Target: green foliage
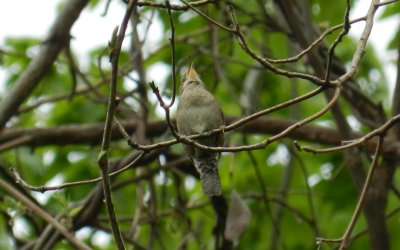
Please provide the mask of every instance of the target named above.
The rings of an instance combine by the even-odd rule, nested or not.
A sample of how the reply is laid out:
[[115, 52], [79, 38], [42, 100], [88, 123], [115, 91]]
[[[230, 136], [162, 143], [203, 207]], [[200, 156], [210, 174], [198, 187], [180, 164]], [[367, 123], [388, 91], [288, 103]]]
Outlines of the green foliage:
[[397, 4], [392, 4], [394, 5], [389, 5], [385, 7], [381, 15], [380, 16], [381, 19], [384, 19], [389, 18], [394, 16], [398, 16], [400, 11], [400, 6]]
[[[400, 8], [398, 4], [393, 4], [395, 5], [389, 5], [385, 7], [382, 13], [379, 17], [382, 21], [383, 20], [391, 18], [398, 18]], [[388, 49], [393, 50], [398, 48], [398, 43], [400, 35], [400, 30], [398, 27], [394, 36], [389, 44]]]
[[[236, 249], [267, 249], [270, 243], [277, 211], [282, 209], [282, 218], [279, 222], [280, 235], [276, 249], [316, 249], [315, 237], [338, 238], [343, 234], [353, 214], [359, 196], [351, 176], [345, 166], [345, 153], [313, 154], [295, 151], [291, 138], [269, 144], [265, 149], [248, 152], [222, 153], [219, 166], [224, 195], [228, 199], [231, 188], [238, 191], [252, 212], [252, 220]], [[204, 196], [198, 179], [186, 173], [193, 169], [170, 168], [153, 175], [155, 170], [164, 165], [162, 158], [184, 154], [179, 144], [162, 150], [162, 156], [139, 165], [141, 171], [131, 168], [111, 179], [113, 186], [113, 200], [120, 228], [124, 232], [130, 232], [137, 209], [141, 207], [139, 225], [135, 241], [152, 249], [177, 249], [187, 243], [187, 249], [211, 249], [215, 247], [214, 232], [217, 222], [215, 211], [208, 198]], [[250, 69], [258, 72], [251, 87], [254, 93], [251, 113], [268, 108], [314, 90], [317, 86], [304, 79], [284, 77], [264, 68], [242, 49], [234, 35], [215, 27], [192, 11], [172, 11], [172, 18], [176, 28], [175, 55], [177, 62], [177, 86], [179, 90], [180, 73], [192, 59], [201, 78], [220, 103], [226, 116], [241, 117], [248, 113], [242, 104]], [[53, 101], [30, 112], [18, 114], [10, 125], [11, 129], [20, 128], [54, 127], [75, 124], [103, 124], [106, 118], [111, 70], [106, 46], [91, 49], [86, 58], [77, 58], [88, 62], [86, 68], [80, 69], [88, 81], [77, 75], [77, 86], [74, 85], [68, 58], [62, 53], [38, 86], [23, 104], [27, 106], [37, 101], [63, 94], [69, 98]], [[100, 150], [101, 136], [96, 145], [56, 145], [36, 146], [34, 142], [30, 145], [7, 151], [0, 158], [9, 165], [15, 166], [25, 181], [33, 186], [53, 185], [50, 181], [59, 180], [63, 183], [97, 178], [101, 175], [96, 161]], [[264, 18], [264, 10], [273, 17], [281, 14], [271, 2], [238, 0], [232, 1], [242, 31], [252, 51], [261, 56], [276, 59], [291, 57], [302, 50], [290, 31], [281, 32]], [[116, 113], [117, 119], [130, 118], [142, 125], [139, 120], [144, 111], [140, 110], [144, 95], [135, 90], [140, 84], [135, 81], [133, 89], [127, 88], [128, 74], [124, 70], [137, 67], [132, 51], [124, 47], [119, 62], [118, 95], [121, 99]], [[387, 82], [380, 57], [372, 46], [368, 46], [355, 78], [362, 90], [372, 101], [384, 102], [388, 97]], [[98, 184], [92, 183], [49, 193], [41, 204], [51, 215], [64, 215], [68, 222], [87, 208], [81, 205]], [[30, 63], [42, 41], [32, 38], [8, 38], [5, 45], [17, 55], [3, 54], [1, 66], [8, 71], [6, 83], [8, 90]], [[170, 44], [170, 20], [164, 8], [138, 7], [142, 28], [149, 24], [146, 18], [153, 11], [160, 28], [162, 41], [151, 51], [145, 51], [143, 61], [144, 71], [158, 62], [170, 66], [172, 59]], [[99, 213], [86, 226], [91, 232], [82, 239], [95, 249], [115, 249], [115, 243], [109, 230], [108, 214], [103, 203]], [[310, 17], [317, 27], [330, 27], [343, 22], [345, 6], [341, 1], [310, 1]], [[293, 106], [280, 109], [263, 117], [285, 120], [301, 120], [317, 113], [327, 105], [327, 98], [323, 93]], [[149, 124], [164, 117], [154, 110], [160, 106], [146, 82], [145, 86], [149, 101], [146, 105], [148, 115], [144, 128], [149, 129], [145, 144], [173, 139], [172, 134], [151, 131]], [[241, 128], [225, 133], [226, 146], [253, 145], [274, 135], [255, 132], [243, 134]], [[348, 67], [352, 60], [359, 40], [348, 35], [336, 48], [335, 57]], [[229, 26], [232, 20], [223, 1], [199, 9], [223, 25]], [[26, 207], [6, 196], [1, 195], [0, 211], [6, 215], [11, 210], [36, 218], [38, 230], [43, 230], [43, 220], [26, 212]], [[138, 151], [128, 146], [125, 140], [113, 140], [109, 154], [111, 163]], [[310, 59], [305, 56], [296, 63], [276, 65], [283, 70], [315, 74], [309, 64]], [[10, 249], [6, 216], [0, 216], [0, 245]], [[172, 95], [172, 73], [169, 69], [165, 83], [157, 83], [162, 94]], [[336, 128], [333, 115], [329, 112], [312, 123]], [[109, 233], [111, 240], [102, 247], [93, 243], [97, 232]], [[366, 249], [370, 248], [368, 236], [364, 235], [354, 241], [353, 249]], [[340, 104], [345, 118], [354, 117], [353, 110], [342, 98]], [[74, 89], [87, 88], [89, 82], [92, 87], [99, 83], [105, 83], [95, 91], [71, 94]], [[381, 17], [397, 16], [399, 5], [390, 5]], [[281, 190], [284, 177], [290, 167], [292, 172], [284, 196]], [[388, 230], [395, 233], [400, 229], [396, 220], [388, 220]], [[53, 249], [74, 249], [65, 241], [58, 241]], [[104, 8], [105, 2], [92, 0], [88, 3], [91, 8]], [[388, 208], [397, 209], [398, 199], [390, 195]], [[364, 230], [367, 224], [364, 219], [359, 219], [354, 231]], [[299, 141], [300, 144], [321, 148], [331, 146], [315, 144], [311, 141]], [[336, 31], [324, 40], [328, 47], [340, 31]], [[33, 223], [29, 223], [29, 240], [36, 237]], [[129, 77], [137, 80], [138, 71], [129, 70]], [[137, 131], [129, 131], [134, 140], [141, 140]], [[143, 187], [143, 198], [139, 203], [137, 191]], [[393, 246], [400, 245], [398, 237], [392, 237]], [[394, 50], [399, 33], [389, 47]], [[128, 32], [124, 43], [129, 43], [132, 33]], [[135, 105], [126, 101], [135, 96]], [[367, 126], [361, 125], [360, 131], [367, 132]], [[365, 160], [364, 165], [369, 166], [371, 160]], [[140, 183], [134, 178], [145, 177]], [[400, 181], [398, 173], [394, 179]]]
[[37, 39], [33, 38], [29, 38], [23, 37], [25, 38], [9, 38], [5, 39], [5, 45], [10, 48], [11, 51], [15, 51], [18, 52], [14, 55], [7, 55], [3, 57], [2, 62], [2, 66], [8, 69], [9, 77], [5, 82], [8, 88], [14, 80], [15, 81], [18, 76], [23, 72], [29, 63], [31, 59], [32, 53], [37, 52], [38, 47], [41, 42]]

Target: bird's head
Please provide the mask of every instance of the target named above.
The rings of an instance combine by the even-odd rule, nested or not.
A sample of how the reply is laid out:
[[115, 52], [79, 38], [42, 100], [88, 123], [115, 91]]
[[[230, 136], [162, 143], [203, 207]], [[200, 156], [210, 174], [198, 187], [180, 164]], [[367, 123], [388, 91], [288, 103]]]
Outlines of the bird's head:
[[180, 93], [181, 93], [186, 89], [189, 87], [194, 86], [199, 86], [204, 88], [205, 87], [204, 84], [195, 70], [192, 62], [190, 62], [187, 70], [183, 76], [181, 84]]

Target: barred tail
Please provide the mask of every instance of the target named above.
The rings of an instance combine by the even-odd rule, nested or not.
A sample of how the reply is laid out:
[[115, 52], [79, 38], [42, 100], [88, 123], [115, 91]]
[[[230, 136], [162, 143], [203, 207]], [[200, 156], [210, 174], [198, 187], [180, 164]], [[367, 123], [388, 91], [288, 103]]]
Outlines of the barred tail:
[[210, 173], [202, 173], [201, 176], [201, 182], [203, 190], [206, 195], [213, 196], [217, 196], [221, 195], [221, 186], [219, 178], [218, 170], [215, 171]]
[[217, 196], [221, 195], [221, 188], [220, 179], [218, 171], [218, 156], [216, 157], [208, 158], [194, 159], [194, 163], [200, 175], [200, 178], [203, 190], [206, 195], [213, 196]]

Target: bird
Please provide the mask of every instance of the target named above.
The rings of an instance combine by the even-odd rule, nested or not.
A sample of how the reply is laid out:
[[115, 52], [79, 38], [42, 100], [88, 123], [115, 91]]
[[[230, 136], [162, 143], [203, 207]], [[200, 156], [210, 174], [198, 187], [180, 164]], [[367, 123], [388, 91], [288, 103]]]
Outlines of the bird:
[[[176, 118], [177, 130], [180, 135], [187, 136], [197, 134], [224, 127], [224, 116], [220, 106], [216, 99], [206, 88], [204, 83], [200, 78], [191, 62], [189, 66], [182, 78], [179, 94], [179, 99]], [[220, 196], [222, 192], [221, 187], [218, 169], [218, 162], [220, 157], [220, 153], [207, 150], [201, 149], [193, 145], [184, 144], [184, 148], [200, 176], [201, 185], [205, 194], [209, 196]], [[195, 141], [205, 146], [214, 147], [219, 147], [224, 145], [224, 135], [223, 128], [222, 131], [207, 137], [196, 139]]]

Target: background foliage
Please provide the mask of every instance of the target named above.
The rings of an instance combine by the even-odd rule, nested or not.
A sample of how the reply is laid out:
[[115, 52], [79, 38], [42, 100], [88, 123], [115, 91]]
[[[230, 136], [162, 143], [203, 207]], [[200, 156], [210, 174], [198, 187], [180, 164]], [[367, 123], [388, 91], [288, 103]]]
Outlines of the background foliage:
[[[297, 151], [293, 145], [295, 139], [301, 144], [319, 148], [338, 146], [343, 141], [357, 138], [371, 131], [398, 114], [400, 95], [391, 97], [380, 57], [368, 44], [356, 75], [342, 87], [354, 94], [339, 98], [340, 106], [262, 150], [223, 153], [219, 165], [224, 196], [211, 199], [203, 194], [197, 175], [179, 144], [157, 149], [149, 153], [131, 168], [112, 178], [113, 200], [118, 223], [128, 248], [149, 249], [238, 249], [317, 249], [317, 238], [341, 238], [353, 215], [367, 171], [370, 167], [374, 150], [366, 145], [323, 155]], [[44, 193], [28, 190], [22, 183], [16, 183], [9, 169], [14, 168], [26, 183], [33, 186], [52, 186], [70, 182], [93, 179], [100, 176], [97, 157], [101, 149], [102, 129], [106, 117], [111, 69], [106, 42], [83, 57], [74, 53], [74, 39], [66, 43], [39, 83], [8, 120], [0, 135], [1, 178], [45, 210], [93, 249], [116, 249], [103, 199], [101, 183], [82, 184]], [[206, 86], [217, 98], [229, 122], [284, 102], [314, 90], [317, 86], [309, 80], [285, 77], [267, 69], [244, 51], [233, 33], [222, 30], [180, 2], [174, 3], [171, 17], [175, 26], [175, 54], [178, 83], [190, 57]], [[171, 33], [170, 20], [163, 1], [155, 1], [134, 10], [119, 61], [118, 95], [121, 100], [115, 114], [135, 141], [145, 145], [173, 139], [166, 125], [164, 113], [147, 82], [161, 78], [147, 73], [151, 67], [154, 74], [166, 75], [163, 81], [155, 82], [165, 100], [170, 100], [173, 88], [171, 64], [172, 56], [169, 40]], [[197, 1], [197, 8], [220, 24], [233, 27], [228, 6], [233, 6], [241, 29], [249, 46], [257, 55], [267, 58], [286, 58], [298, 54], [327, 29], [344, 22], [345, 1], [234, 1]], [[386, 148], [397, 144], [397, 150], [383, 153], [365, 205], [371, 207], [357, 221], [350, 242], [350, 249], [396, 249], [400, 246], [399, 238], [395, 236], [399, 229], [399, 192], [396, 185], [400, 177], [395, 172], [399, 156], [399, 134], [394, 128], [385, 135]], [[0, 244], [6, 249], [75, 249], [72, 245], [16, 197], [4, 191], [0, 195]], [[328, 104], [326, 95], [322, 94], [256, 119], [225, 134], [226, 146], [252, 145], [280, 132], [293, 123], [316, 113]], [[7, 70], [6, 90], [2, 102], [28, 67], [47, 41], [26, 37], [9, 37], [1, 51], [1, 67]], [[237, 191], [253, 215], [249, 227], [235, 245], [224, 237], [225, 220], [233, 189]], [[324, 78], [313, 62], [316, 58], [326, 66], [327, 50], [342, 29], [327, 36], [322, 43], [297, 62], [275, 65], [286, 71], [302, 72]], [[111, 172], [131, 162], [139, 151], [130, 147], [115, 126], [109, 157]], [[359, 37], [345, 36], [336, 48], [331, 79], [337, 79], [351, 63], [359, 42]], [[145, 40], [154, 35], [148, 32], [151, 24], [161, 27], [161, 42], [152, 47]], [[399, 3], [382, 6], [380, 19], [398, 15]], [[297, 18], [293, 13], [300, 13], [303, 38], [299, 37], [288, 17]], [[398, 31], [386, 52], [391, 53], [398, 49]], [[89, 1], [87, 8], [105, 8], [105, 1]], [[339, 246], [334, 243], [323, 243], [320, 249], [330, 249]], [[66, 1], [59, 9], [60, 14], [66, 6], [80, 1]], [[182, 6], [183, 10], [174, 10], [175, 6]], [[340, 122], [338, 116], [346, 118]]]

